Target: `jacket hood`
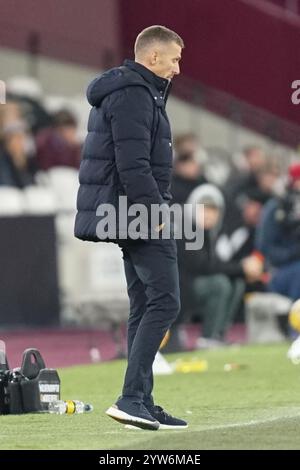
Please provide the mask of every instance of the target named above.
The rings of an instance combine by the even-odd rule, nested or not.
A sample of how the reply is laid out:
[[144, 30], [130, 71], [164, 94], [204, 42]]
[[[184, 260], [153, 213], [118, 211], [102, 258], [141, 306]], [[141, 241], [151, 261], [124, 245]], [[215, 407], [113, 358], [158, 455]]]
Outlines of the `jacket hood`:
[[194, 222], [195, 208], [196, 204], [206, 204], [211, 205], [216, 207], [220, 210], [221, 214], [220, 219], [216, 227], [212, 231], [216, 235], [219, 231], [221, 227], [223, 220], [225, 208], [225, 203], [224, 198], [220, 190], [215, 186], [211, 184], [202, 184], [194, 189], [187, 200], [187, 204], [191, 204], [193, 209], [189, 212]]
[[[142, 65], [131, 60], [124, 60], [124, 65], [119, 67], [113, 68], [105, 72], [101, 75], [93, 80], [88, 87], [87, 92], [87, 99], [92, 106], [99, 106], [104, 98], [113, 92], [129, 86], [143, 86], [149, 89], [152, 94], [155, 98], [158, 106], [162, 106], [165, 100], [166, 102], [171, 86], [170, 81], [159, 77]], [[164, 101], [162, 98], [157, 101], [157, 92], [162, 92], [164, 95]]]
[[101, 75], [93, 80], [88, 87], [87, 92], [87, 98], [89, 103], [93, 106], [99, 106], [105, 97], [113, 92], [131, 85], [143, 85], [142, 79], [136, 74], [136, 78], [134, 74], [122, 67], [117, 68], [111, 69], [105, 72]]
[[213, 205], [217, 207], [223, 211], [224, 209], [224, 198], [220, 190], [215, 186], [211, 184], [203, 184], [196, 187], [192, 192], [189, 197], [187, 202], [192, 205], [199, 204], [208, 204]]

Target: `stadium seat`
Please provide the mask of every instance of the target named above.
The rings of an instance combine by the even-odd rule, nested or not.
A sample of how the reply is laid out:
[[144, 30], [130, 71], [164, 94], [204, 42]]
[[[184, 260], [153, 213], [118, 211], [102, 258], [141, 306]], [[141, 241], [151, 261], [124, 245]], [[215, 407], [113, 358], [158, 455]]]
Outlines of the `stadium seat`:
[[55, 194], [49, 189], [43, 188], [36, 186], [28, 186], [24, 191], [24, 201], [25, 209], [26, 213], [34, 214], [38, 215], [53, 214], [56, 212], [57, 206], [55, 198]]
[[42, 98], [42, 89], [41, 85], [37, 79], [27, 76], [14, 76], [7, 81], [7, 91], [15, 95], [21, 96], [25, 96], [32, 99], [39, 100]]
[[116, 245], [103, 243], [95, 244], [83, 244], [74, 238], [72, 242], [59, 244], [59, 267], [61, 284], [64, 292], [65, 315], [69, 318], [62, 318], [67, 321], [72, 317], [72, 321], [77, 324], [94, 325], [118, 325], [128, 317], [128, 300], [121, 251]]
[[69, 109], [70, 107], [69, 103], [70, 103], [68, 98], [62, 96], [54, 95], [46, 95], [44, 99], [44, 105], [46, 109], [49, 113], [55, 113], [61, 110], [62, 109]]
[[22, 191], [12, 187], [4, 186], [0, 188], [0, 216], [14, 216], [22, 214], [24, 211], [24, 199]]
[[287, 315], [293, 302], [288, 298], [275, 293], [252, 293], [246, 298], [245, 307], [246, 316], [247, 336], [248, 341], [252, 343], [257, 343], [278, 342], [283, 341], [285, 337], [279, 326], [278, 317]]
[[72, 168], [68, 167], [56, 167], [48, 170], [49, 184], [50, 188], [52, 189], [55, 195], [57, 205], [60, 212], [74, 212], [76, 208], [76, 200], [78, 188], [78, 171]]

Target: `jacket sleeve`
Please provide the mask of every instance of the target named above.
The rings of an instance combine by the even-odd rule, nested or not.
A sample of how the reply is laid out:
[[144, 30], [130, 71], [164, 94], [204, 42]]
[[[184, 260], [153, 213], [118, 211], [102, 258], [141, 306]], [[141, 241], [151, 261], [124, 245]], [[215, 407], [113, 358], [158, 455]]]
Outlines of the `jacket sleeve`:
[[300, 255], [300, 243], [295, 242], [285, 237], [279, 224], [275, 219], [275, 212], [277, 207], [277, 203], [275, 199], [273, 199], [268, 202], [264, 208], [261, 220], [256, 231], [256, 247], [266, 258], [273, 266], [278, 267], [288, 263], [299, 259]]
[[195, 276], [204, 276], [216, 274], [222, 274], [226, 275], [231, 278], [240, 277], [244, 277], [242, 266], [239, 262], [224, 262], [214, 257], [210, 258], [205, 251], [200, 250], [196, 253], [193, 251], [188, 251], [188, 249], [185, 253], [186, 259], [186, 263], [191, 274]]
[[194, 277], [199, 276], [206, 276], [214, 274], [224, 274], [231, 278], [240, 277], [245, 278], [241, 263], [237, 262], [224, 262], [220, 260], [214, 255], [210, 256], [205, 245], [201, 250], [185, 250], [185, 242], [181, 240], [178, 240], [178, 257], [180, 265], [185, 267], [185, 270]]
[[121, 183], [130, 202], [144, 204], [148, 209], [153, 204], [162, 204], [164, 201], [159, 191], [157, 183], [153, 176], [150, 162], [151, 142], [151, 132], [153, 123], [154, 107], [153, 101], [148, 91], [142, 87], [131, 86], [118, 91], [111, 95], [111, 99], [109, 105], [109, 116], [111, 120], [112, 133], [114, 144], [116, 164]]

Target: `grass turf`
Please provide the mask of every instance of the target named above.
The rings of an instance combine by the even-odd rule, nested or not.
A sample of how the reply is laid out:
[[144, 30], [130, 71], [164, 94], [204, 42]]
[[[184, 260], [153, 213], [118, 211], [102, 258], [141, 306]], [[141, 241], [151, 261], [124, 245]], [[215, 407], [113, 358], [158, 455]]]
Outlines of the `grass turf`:
[[[0, 416], [0, 449], [190, 449], [300, 449], [300, 366], [294, 366], [286, 358], [287, 344], [280, 345], [233, 347], [213, 351], [188, 353], [168, 356], [168, 360], [172, 361], [179, 357], [186, 359], [194, 357], [208, 360], [208, 371], [184, 374], [179, 372], [169, 376], [159, 376], [155, 378], [155, 400], [173, 414], [188, 420], [190, 428], [180, 431], [158, 431], [126, 430], [123, 426], [106, 416], [104, 412], [116, 399], [121, 389], [125, 365], [125, 361], [117, 361], [95, 365], [80, 366], [60, 370], [62, 385], [62, 399], [79, 399], [94, 404], [94, 410], [91, 414], [66, 416], [43, 414], [15, 416]], [[224, 363], [238, 363], [248, 365], [243, 369], [238, 369], [228, 372], [224, 371]]]

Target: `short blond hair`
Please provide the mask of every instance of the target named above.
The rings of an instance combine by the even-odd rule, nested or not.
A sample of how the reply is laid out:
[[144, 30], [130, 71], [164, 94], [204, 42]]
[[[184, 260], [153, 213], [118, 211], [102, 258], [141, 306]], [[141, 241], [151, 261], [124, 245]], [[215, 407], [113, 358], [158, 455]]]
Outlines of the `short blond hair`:
[[136, 39], [134, 49], [135, 55], [141, 54], [139, 53], [148, 47], [151, 43], [156, 42], [166, 43], [174, 41], [177, 44], [182, 48], [184, 48], [184, 43], [181, 37], [175, 32], [171, 30], [164, 26], [158, 25], [154, 25], [149, 27], [148, 27], [141, 31], [138, 35]]

